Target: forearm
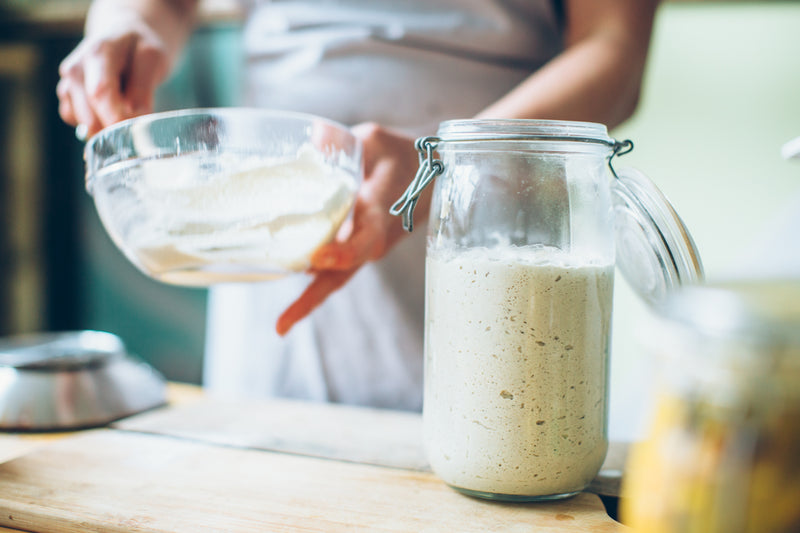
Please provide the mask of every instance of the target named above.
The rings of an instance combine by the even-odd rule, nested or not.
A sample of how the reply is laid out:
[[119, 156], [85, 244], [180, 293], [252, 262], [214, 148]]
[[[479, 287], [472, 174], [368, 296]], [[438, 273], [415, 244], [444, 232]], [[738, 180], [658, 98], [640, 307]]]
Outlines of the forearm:
[[87, 15], [85, 30], [85, 35], [100, 35], [110, 30], [116, 24], [122, 22], [129, 23], [132, 19], [140, 20], [149, 26], [162, 40], [169, 53], [171, 65], [175, 61], [194, 28], [199, 0], [95, 0], [92, 4]]
[[599, 122], [611, 127], [615, 126], [631, 115], [638, 101], [640, 68], [620, 50], [606, 45], [598, 38], [572, 48], [531, 76], [500, 100], [479, 114], [478, 118], [518, 118], [572, 120]]
[[504, 97], [478, 114], [478, 118], [513, 118], [575, 120], [598, 122], [614, 127], [629, 117], [636, 108], [648, 49], [653, 17], [657, 2], [650, 0], [632, 0], [638, 4], [625, 13], [623, 5], [618, 19], [613, 19], [583, 29], [580, 20], [570, 35], [566, 50], [524, 81]]

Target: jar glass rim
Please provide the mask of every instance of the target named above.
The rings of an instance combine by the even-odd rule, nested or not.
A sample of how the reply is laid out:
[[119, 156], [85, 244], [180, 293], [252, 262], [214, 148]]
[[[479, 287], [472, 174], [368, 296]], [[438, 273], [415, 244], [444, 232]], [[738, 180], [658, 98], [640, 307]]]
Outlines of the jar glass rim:
[[741, 279], [716, 282], [682, 288], [671, 295], [650, 314], [641, 338], [644, 346], [656, 357], [661, 377], [666, 385], [680, 394], [700, 395], [708, 401], [730, 406], [741, 398], [779, 398], [783, 401], [800, 402], [800, 327], [800, 280]]
[[692, 329], [707, 337], [743, 337], [792, 345], [800, 347], [800, 280], [730, 280], [727, 281], [687, 287], [670, 296], [656, 311], [663, 318]]
[[556, 120], [526, 119], [458, 119], [445, 121], [440, 124], [437, 132], [440, 142], [463, 142], [487, 140], [554, 141], [600, 143], [611, 147], [616, 143], [608, 134], [607, 127], [601, 123]]

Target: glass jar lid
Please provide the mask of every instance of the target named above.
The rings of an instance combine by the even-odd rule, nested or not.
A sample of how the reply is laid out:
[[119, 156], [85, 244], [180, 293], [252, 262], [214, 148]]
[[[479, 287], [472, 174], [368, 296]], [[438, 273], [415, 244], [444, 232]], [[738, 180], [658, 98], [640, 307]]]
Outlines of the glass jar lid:
[[573, 142], [605, 145], [613, 148], [615, 141], [608, 134], [606, 126], [598, 123], [554, 120], [500, 119], [471, 119], [469, 120], [453, 120], [442, 122], [439, 126], [436, 139], [441, 143], [453, 143], [479, 141], [504, 141], [515, 140], [527, 142], [537, 141], [554, 142]]
[[633, 168], [624, 168], [617, 171], [612, 168], [615, 178], [611, 183], [612, 196], [615, 218], [616, 263], [626, 280], [641, 298], [651, 304], [656, 304], [672, 291], [680, 286], [697, 283], [704, 278], [703, 269], [698, 250], [687, 228], [667, 198], [645, 175]]

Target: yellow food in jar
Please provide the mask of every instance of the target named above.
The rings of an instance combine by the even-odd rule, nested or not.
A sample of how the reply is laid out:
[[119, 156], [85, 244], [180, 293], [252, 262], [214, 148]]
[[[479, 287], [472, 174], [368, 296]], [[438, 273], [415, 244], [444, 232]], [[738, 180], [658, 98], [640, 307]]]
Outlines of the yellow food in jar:
[[726, 404], [710, 403], [700, 392], [693, 396], [665, 393], [660, 396], [652, 426], [647, 440], [633, 447], [624, 484], [620, 510], [622, 522], [640, 533], [787, 533], [800, 531], [800, 405], [787, 403], [738, 401]]

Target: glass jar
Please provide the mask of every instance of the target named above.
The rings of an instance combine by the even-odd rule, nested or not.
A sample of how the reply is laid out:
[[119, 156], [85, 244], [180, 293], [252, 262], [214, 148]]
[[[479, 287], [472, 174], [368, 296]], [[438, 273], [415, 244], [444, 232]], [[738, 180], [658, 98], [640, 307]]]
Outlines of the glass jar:
[[[406, 229], [412, 228], [413, 207], [423, 188], [435, 177], [428, 236], [426, 266], [425, 382], [423, 415], [428, 459], [434, 472], [452, 487], [467, 494], [492, 499], [523, 501], [568, 497], [584, 489], [598, 473], [607, 452], [608, 365], [617, 234], [623, 242], [623, 250], [634, 252], [628, 268], [646, 298], [655, 300], [673, 286], [701, 275], [693, 244], [677, 216], [662, 221], [663, 228], [653, 228], [652, 219], [673, 211], [653, 185], [638, 173], [608, 173], [610, 157], [633, 146], [610, 139], [604, 125], [557, 121], [503, 120], [459, 120], [442, 123], [436, 138], [422, 138], [416, 143], [421, 155], [420, 171], [404, 197], [393, 208], [393, 214], [405, 214]], [[657, 204], [652, 213], [641, 208], [643, 198]], [[615, 231], [616, 222], [634, 213], [635, 224], [626, 221]]]
[[706, 533], [786, 533], [800, 531], [800, 281], [788, 282], [733, 282], [680, 291], [659, 308], [648, 336], [648, 350], [660, 363], [660, 384], [653, 421], [647, 439], [633, 448], [624, 481], [621, 514], [623, 521], [643, 533], [699, 532]]

